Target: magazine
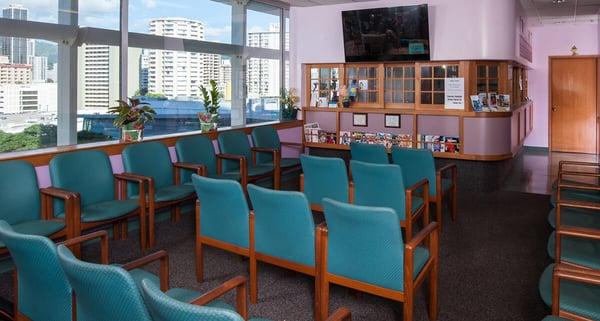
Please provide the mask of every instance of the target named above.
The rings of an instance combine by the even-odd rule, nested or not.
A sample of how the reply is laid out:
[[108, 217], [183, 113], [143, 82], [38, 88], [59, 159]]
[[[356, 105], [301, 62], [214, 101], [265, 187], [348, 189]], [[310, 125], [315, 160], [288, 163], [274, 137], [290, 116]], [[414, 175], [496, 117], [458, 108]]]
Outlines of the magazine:
[[470, 97], [472, 105], [472, 107], [475, 112], [479, 112], [483, 111], [483, 107], [481, 103], [480, 98], [478, 95], [471, 95]]

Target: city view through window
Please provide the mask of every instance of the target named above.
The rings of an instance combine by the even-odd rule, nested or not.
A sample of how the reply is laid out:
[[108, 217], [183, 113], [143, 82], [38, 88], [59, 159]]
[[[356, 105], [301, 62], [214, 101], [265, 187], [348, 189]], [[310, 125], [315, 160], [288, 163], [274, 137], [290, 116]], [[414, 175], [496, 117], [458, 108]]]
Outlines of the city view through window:
[[[132, 47], [128, 47], [127, 78], [127, 96], [139, 98], [152, 106], [157, 112], [156, 121], [146, 126], [145, 136], [157, 135], [199, 130], [197, 113], [204, 110], [200, 88], [215, 80], [221, 93], [220, 126], [229, 126], [232, 106], [236, 94], [232, 77], [237, 75], [244, 91], [235, 107], [242, 109], [247, 123], [279, 120], [279, 97], [281, 86], [288, 84], [289, 68], [285, 68], [282, 76], [282, 59], [271, 59], [249, 56], [244, 63], [245, 77], [232, 71], [233, 56], [192, 51], [179, 51]], [[19, 151], [56, 146], [60, 72], [58, 44], [47, 40], [0, 36], [0, 152]], [[108, 108], [114, 106], [120, 94], [120, 47], [99, 43], [81, 43], [77, 49], [77, 143], [119, 139], [120, 131], [112, 126], [113, 116], [107, 114]], [[225, 1], [204, 0], [200, 1], [185, 0], [177, 1], [129, 0], [129, 32], [165, 37], [229, 44], [234, 42], [232, 31], [232, 6]], [[263, 10], [267, 5], [246, 8], [246, 33], [242, 45], [277, 50], [290, 47], [287, 32], [282, 46], [280, 22], [281, 9]], [[0, 0], [1, 18], [54, 23], [58, 21], [58, 2], [38, 0]], [[119, 30], [119, 0], [79, 1], [78, 26]]]

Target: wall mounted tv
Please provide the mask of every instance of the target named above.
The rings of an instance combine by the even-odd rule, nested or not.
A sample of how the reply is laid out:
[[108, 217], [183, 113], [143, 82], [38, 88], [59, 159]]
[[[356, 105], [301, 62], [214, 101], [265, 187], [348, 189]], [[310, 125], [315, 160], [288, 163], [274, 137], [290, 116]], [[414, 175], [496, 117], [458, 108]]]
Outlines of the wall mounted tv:
[[420, 5], [347, 11], [342, 12], [344, 43], [346, 62], [402, 61], [430, 60], [430, 51], [428, 17], [428, 5]]

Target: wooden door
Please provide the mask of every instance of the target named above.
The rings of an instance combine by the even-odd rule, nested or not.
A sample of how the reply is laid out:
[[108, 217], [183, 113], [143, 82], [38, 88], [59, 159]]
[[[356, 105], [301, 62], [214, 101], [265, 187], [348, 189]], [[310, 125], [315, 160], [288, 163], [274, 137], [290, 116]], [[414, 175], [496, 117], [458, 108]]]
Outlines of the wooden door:
[[550, 57], [550, 120], [551, 126], [550, 130], [551, 150], [559, 152], [592, 153], [596, 153], [597, 79], [597, 57]]

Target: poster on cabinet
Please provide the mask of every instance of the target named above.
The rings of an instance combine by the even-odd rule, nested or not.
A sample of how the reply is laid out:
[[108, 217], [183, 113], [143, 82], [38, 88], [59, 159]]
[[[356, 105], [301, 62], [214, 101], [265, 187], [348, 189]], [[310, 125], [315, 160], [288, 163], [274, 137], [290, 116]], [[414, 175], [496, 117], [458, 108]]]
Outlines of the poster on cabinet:
[[464, 82], [464, 78], [445, 78], [445, 109], [464, 109], [465, 89]]

